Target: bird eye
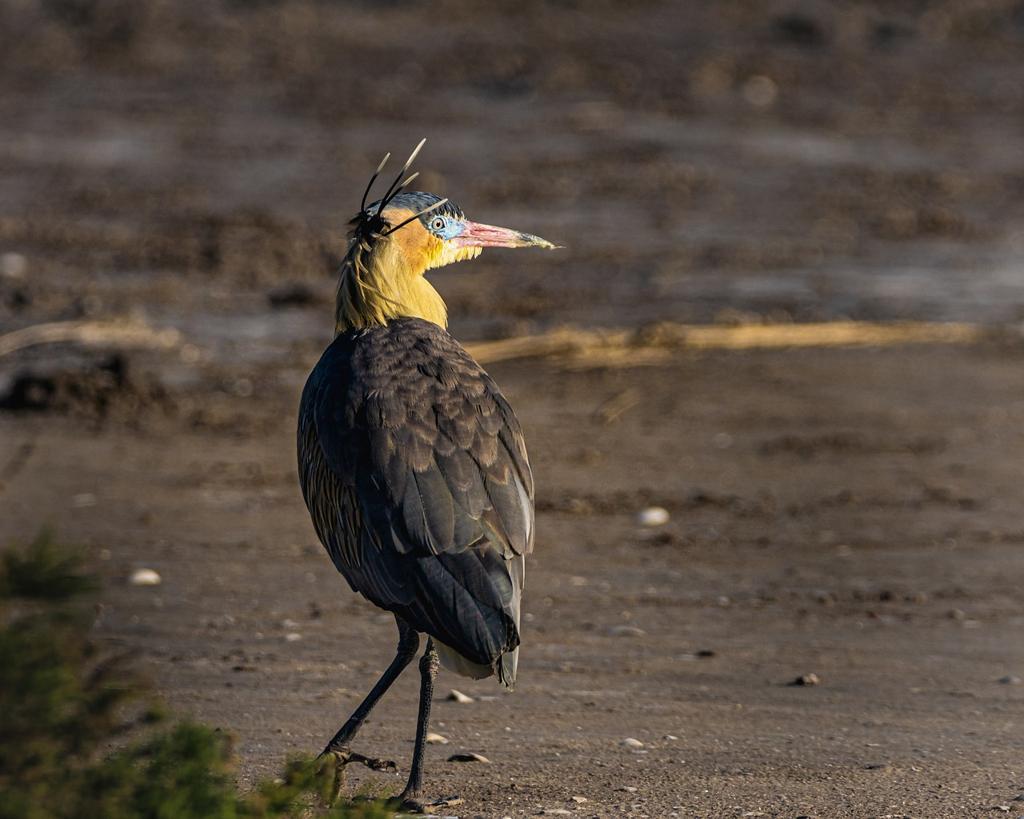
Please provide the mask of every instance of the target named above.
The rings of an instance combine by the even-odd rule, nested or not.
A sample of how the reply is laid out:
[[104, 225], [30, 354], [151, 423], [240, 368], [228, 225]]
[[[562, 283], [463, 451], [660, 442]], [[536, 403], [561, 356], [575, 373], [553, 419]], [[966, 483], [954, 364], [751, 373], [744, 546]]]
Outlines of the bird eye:
[[431, 222], [431, 228], [436, 231], [442, 230], [446, 224], [446, 220], [440, 216], [436, 216]]

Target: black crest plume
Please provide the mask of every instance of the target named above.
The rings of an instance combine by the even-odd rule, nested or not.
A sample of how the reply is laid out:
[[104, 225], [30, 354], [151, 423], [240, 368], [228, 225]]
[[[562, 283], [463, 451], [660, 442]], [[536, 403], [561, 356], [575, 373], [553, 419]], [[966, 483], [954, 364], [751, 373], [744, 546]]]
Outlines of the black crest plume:
[[391, 156], [390, 152], [386, 153], [368, 182], [362, 198], [360, 212], [353, 221], [355, 228], [355, 238], [367, 250], [375, 241], [396, 231], [418, 218], [444, 205], [449, 199], [444, 198], [410, 217], [396, 226], [392, 226], [382, 217], [382, 213], [395, 197], [405, 189], [419, 176], [418, 171], [402, 179], [427, 141], [424, 137], [414, 149], [372, 212], [367, 209], [367, 202], [371, 189]]

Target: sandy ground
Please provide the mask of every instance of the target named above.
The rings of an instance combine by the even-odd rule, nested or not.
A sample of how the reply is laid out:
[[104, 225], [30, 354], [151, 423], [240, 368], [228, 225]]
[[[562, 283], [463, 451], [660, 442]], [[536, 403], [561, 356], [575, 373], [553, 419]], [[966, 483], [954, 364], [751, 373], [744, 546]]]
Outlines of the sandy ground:
[[[97, 633], [135, 651], [173, 707], [235, 734], [242, 782], [276, 772], [290, 753], [318, 751], [388, 661], [395, 637], [389, 618], [351, 595], [316, 542], [296, 486], [293, 418], [303, 379], [330, 337], [330, 298], [346, 220], [383, 149], [400, 154], [426, 134], [422, 186], [458, 200], [471, 218], [531, 230], [568, 246], [557, 254], [494, 253], [435, 273], [460, 339], [491, 340], [573, 326], [639, 328], [658, 321], [730, 323], [854, 319], [968, 320], [1010, 329], [1023, 317], [1024, 17], [1013, 2], [891, 4], [757, 3], [526, 4], [247, 2], [26, 1], [0, 8], [0, 333], [52, 321], [136, 318], [180, 335], [165, 351], [41, 346], [0, 358], [0, 541], [28, 540], [44, 525], [83, 547], [107, 582]], [[582, 816], [953, 817], [1024, 814], [1022, 617], [1024, 347], [1005, 338], [968, 345], [677, 353], [655, 366], [569, 366], [545, 357], [490, 366], [523, 419], [538, 482], [539, 544], [529, 567], [520, 689], [442, 677], [439, 690], [471, 693], [473, 704], [436, 703], [434, 728], [451, 742], [431, 747], [427, 770], [434, 793], [462, 795], [458, 816], [502, 817], [563, 809]], [[364, 730], [358, 750], [408, 762], [415, 709], [415, 674], [402, 679]], [[667, 525], [644, 529], [635, 516], [652, 504], [669, 510]], [[133, 588], [126, 579], [139, 566], [160, 572], [160, 587]], [[446, 763], [459, 751], [483, 753], [491, 764]], [[368, 776], [373, 783], [396, 788], [401, 777]], [[812, 672], [820, 685], [787, 685]]]
[[[478, 698], [473, 704], [437, 703], [435, 727], [451, 744], [430, 749], [432, 788], [467, 799], [460, 816], [526, 815], [562, 807], [583, 815], [976, 816], [1021, 794], [1021, 686], [1002, 681], [1024, 670], [1019, 460], [1024, 454], [1021, 349], [920, 347], [900, 349], [705, 354], [662, 368], [568, 372], [531, 362], [492, 368], [523, 416], [539, 478], [540, 538], [530, 569], [520, 687], [515, 693], [442, 675], [439, 692], [455, 687]], [[281, 389], [232, 403], [260, 434], [187, 431], [171, 423], [140, 434], [49, 420], [2, 420], [3, 462], [24, 462], [0, 495], [8, 535], [28, 538], [41, 520], [88, 546], [109, 585], [97, 630], [140, 653], [173, 706], [236, 733], [243, 778], [272, 773], [289, 753], [319, 749], [388, 660], [394, 636], [389, 618], [350, 595], [316, 543], [299, 496], [292, 451], [294, 393]], [[415, 674], [407, 676], [379, 709], [357, 747], [406, 761], [415, 712]], [[610, 424], [599, 411], [609, 400], [634, 391], [643, 398]], [[641, 529], [634, 515], [651, 503], [671, 511], [669, 524]], [[124, 579], [141, 565], [160, 572], [159, 588], [131, 588]], [[482, 753], [491, 765], [447, 763], [455, 750]], [[809, 672], [821, 677], [816, 687], [786, 685]], [[628, 736], [644, 743], [638, 751], [621, 746]]]

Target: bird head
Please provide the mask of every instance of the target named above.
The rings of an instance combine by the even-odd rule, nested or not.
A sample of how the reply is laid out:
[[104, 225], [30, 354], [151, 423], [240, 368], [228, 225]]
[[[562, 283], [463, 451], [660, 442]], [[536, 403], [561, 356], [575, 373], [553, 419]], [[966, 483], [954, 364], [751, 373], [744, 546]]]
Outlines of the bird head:
[[543, 238], [517, 230], [470, 221], [455, 203], [434, 194], [416, 191], [403, 191], [393, 196], [382, 207], [380, 202], [375, 202], [353, 220], [356, 237], [361, 233], [376, 234], [377, 240], [390, 242], [404, 261], [410, 273], [422, 275], [428, 270], [477, 257], [485, 247], [508, 248], [536, 247], [552, 249], [557, 246]]
[[367, 206], [366, 200], [373, 185], [388, 159], [387, 154], [371, 178], [363, 197], [360, 212], [351, 220], [350, 246], [341, 273], [336, 314], [336, 332], [383, 323], [400, 316], [415, 316], [446, 326], [446, 309], [440, 297], [423, 276], [426, 271], [456, 262], [475, 258], [487, 247], [511, 248], [534, 247], [553, 249], [557, 246], [540, 237], [516, 230], [470, 221], [459, 207], [449, 200], [430, 193], [406, 190], [418, 174], [403, 177], [423, 145], [424, 139], [413, 152], [383, 197]]

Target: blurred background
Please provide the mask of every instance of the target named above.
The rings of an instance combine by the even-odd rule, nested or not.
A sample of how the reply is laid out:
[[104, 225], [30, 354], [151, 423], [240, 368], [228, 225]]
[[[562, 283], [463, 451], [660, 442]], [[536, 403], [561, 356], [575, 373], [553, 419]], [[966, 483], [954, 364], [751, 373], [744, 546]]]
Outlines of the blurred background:
[[795, 320], [836, 318], [947, 318], [1006, 321], [1019, 319], [1024, 115], [1024, 10], [1012, 0], [887, 3], [618, 3], [302, 2], [242, 0], [208, 3], [113, 0], [11, 0], [0, 9], [2, 80], [2, 242], [25, 259], [6, 261], [4, 322], [144, 308], [156, 320], [180, 319], [229, 331], [265, 311], [267, 290], [297, 282], [326, 299], [358, 193], [385, 149], [404, 155], [424, 135], [421, 186], [456, 200], [476, 218], [535, 230], [567, 244], [569, 253], [529, 260], [494, 258], [437, 273], [460, 335], [493, 336], [556, 323], [620, 324], [667, 319], [709, 322], [730, 309]]
[[[8, 0], [0, 5], [0, 423], [0, 537], [27, 541], [45, 524], [86, 547], [110, 588], [96, 629], [147, 657], [172, 703], [238, 735], [242, 778], [273, 771], [290, 750], [316, 750], [387, 661], [388, 624], [346, 590], [316, 543], [296, 488], [292, 434], [301, 383], [331, 336], [334, 276], [365, 181], [386, 150], [400, 159], [424, 136], [417, 187], [454, 199], [471, 219], [519, 228], [567, 246], [556, 253], [495, 253], [430, 274], [449, 306], [452, 332], [478, 349], [522, 416], [538, 477], [541, 523], [521, 692], [476, 710], [441, 712], [439, 732], [499, 763], [482, 772], [437, 761], [437, 776], [490, 816], [587, 796], [595, 815], [623, 812], [742, 815], [974, 815], [1017, 794], [1024, 602], [1019, 587], [1024, 352], [1012, 332], [1024, 318], [1024, 3], [1016, 0], [630, 2], [336, 2], [309, 0]], [[695, 352], [658, 333], [664, 322], [738, 327], [843, 321], [960, 323], [956, 344]], [[567, 326], [631, 340], [613, 356], [497, 355], [482, 343], [547, 334]], [[415, 695], [395, 695], [397, 722], [371, 726], [391, 754], [405, 755]], [[131, 584], [139, 569], [154, 570], [161, 585]], [[822, 685], [785, 685], [812, 672]]]

